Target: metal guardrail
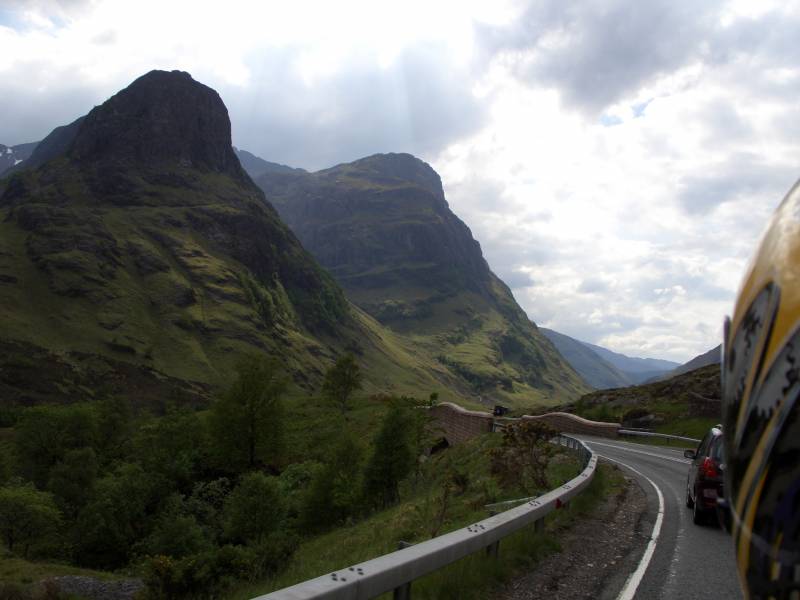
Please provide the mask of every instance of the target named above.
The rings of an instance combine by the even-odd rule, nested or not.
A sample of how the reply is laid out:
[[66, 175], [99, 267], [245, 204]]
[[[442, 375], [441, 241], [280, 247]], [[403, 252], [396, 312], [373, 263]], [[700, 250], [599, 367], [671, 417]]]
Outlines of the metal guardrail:
[[627, 429], [621, 429], [617, 431], [619, 435], [624, 435], [648, 437], [653, 437], [670, 440], [675, 440], [699, 443], [701, 440], [693, 438], [668, 434], [664, 434], [652, 432], [639, 431]]
[[585, 467], [578, 476], [556, 489], [526, 503], [463, 528], [408, 547], [259, 597], [253, 600], [300, 600], [321, 599], [344, 600], [366, 600], [394, 590], [394, 599], [410, 599], [411, 582], [471, 554], [483, 550], [496, 557], [500, 540], [532, 523], [536, 531], [543, 530], [545, 516], [565, 504], [589, 485], [595, 473], [598, 458], [582, 441], [566, 436], [560, 436], [559, 443], [578, 452], [582, 457]]

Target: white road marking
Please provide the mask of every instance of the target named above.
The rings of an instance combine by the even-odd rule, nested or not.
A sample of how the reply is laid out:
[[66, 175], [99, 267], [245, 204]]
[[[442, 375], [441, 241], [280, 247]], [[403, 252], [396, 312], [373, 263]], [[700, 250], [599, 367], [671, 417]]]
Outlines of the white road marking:
[[648, 477], [630, 465], [603, 455], [597, 455], [629, 469], [646, 479], [653, 487], [657, 494], [659, 502], [658, 514], [651, 535], [650, 540], [640, 561], [636, 569], [628, 578], [623, 588], [617, 598], [617, 600], [632, 600], [642, 580], [654, 553], [661, 529], [664, 516], [664, 497], [659, 487]]
[[626, 452], [630, 452], [650, 456], [684, 464], [691, 464], [691, 461], [683, 458], [674, 458], [651, 452], [643, 451], [621, 446], [598, 442], [591, 440], [585, 440], [585, 442], [589, 444], [608, 447]]

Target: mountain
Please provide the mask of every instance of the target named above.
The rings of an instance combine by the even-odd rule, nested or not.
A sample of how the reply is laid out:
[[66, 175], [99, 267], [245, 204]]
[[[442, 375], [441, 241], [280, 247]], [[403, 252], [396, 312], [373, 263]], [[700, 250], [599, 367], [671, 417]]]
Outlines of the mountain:
[[27, 143], [11, 146], [6, 146], [0, 143], [0, 176], [10, 169], [28, 159], [38, 144], [38, 142]]
[[583, 344], [619, 370], [634, 384], [638, 384], [643, 383], [653, 378], [664, 374], [680, 365], [676, 362], [658, 359], [630, 357], [587, 342], [580, 342]]
[[242, 166], [254, 180], [265, 173], [278, 173], [289, 174], [296, 173], [301, 174], [307, 172], [302, 169], [297, 169], [284, 165], [267, 161], [245, 150], [234, 147], [234, 151], [239, 159]]
[[367, 391], [458, 389], [459, 378], [384, 328], [346, 300], [340, 288], [302, 246], [245, 172], [232, 148], [228, 113], [218, 94], [182, 72], [152, 71], [68, 126], [58, 128], [38, 146], [24, 167], [0, 182], [0, 385], [5, 402], [34, 403], [42, 398], [71, 401], [100, 393], [132, 396], [140, 401], [174, 399], [176, 387], [194, 391], [197, 402], [232, 379], [233, 367], [242, 353], [258, 351], [282, 357], [296, 385], [315, 390], [326, 368], [344, 350], [356, 351], [366, 373]]
[[611, 363], [605, 360], [596, 352], [589, 348], [586, 344], [568, 336], [546, 328], [540, 328], [541, 332], [553, 343], [561, 354], [589, 385], [597, 389], [605, 389], [623, 387], [632, 385], [630, 378]]
[[595, 391], [582, 397], [576, 402], [562, 407], [561, 409], [594, 420], [622, 423], [626, 427], [644, 428], [701, 439], [711, 426], [721, 421], [720, 368], [719, 364], [712, 364], [660, 381], [622, 388]]
[[721, 363], [721, 345], [720, 345], [702, 354], [695, 357], [686, 363], [659, 377], [659, 380], [666, 379], [704, 367], [711, 365], [717, 365]]
[[309, 251], [343, 288], [350, 300], [395, 333], [412, 339], [417, 347], [469, 383], [472, 393], [486, 404], [498, 402], [521, 406], [572, 398], [586, 390], [585, 384], [514, 300], [509, 288], [492, 273], [468, 227], [449, 209], [438, 174], [427, 164], [409, 154], [380, 154], [313, 173], [277, 171], [254, 173], [256, 182]]

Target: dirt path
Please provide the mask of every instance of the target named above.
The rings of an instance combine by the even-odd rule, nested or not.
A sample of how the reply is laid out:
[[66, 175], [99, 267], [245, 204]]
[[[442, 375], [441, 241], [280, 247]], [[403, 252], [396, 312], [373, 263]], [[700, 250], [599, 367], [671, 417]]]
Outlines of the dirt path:
[[636, 567], [649, 537], [650, 525], [642, 522], [647, 506], [646, 496], [635, 479], [625, 475], [626, 486], [615, 496], [607, 499], [590, 514], [579, 520], [558, 536], [563, 550], [546, 558], [536, 566], [535, 570], [512, 581], [491, 596], [496, 600], [530, 600], [542, 598], [572, 600], [577, 598], [596, 599], [615, 599], [628, 576]]

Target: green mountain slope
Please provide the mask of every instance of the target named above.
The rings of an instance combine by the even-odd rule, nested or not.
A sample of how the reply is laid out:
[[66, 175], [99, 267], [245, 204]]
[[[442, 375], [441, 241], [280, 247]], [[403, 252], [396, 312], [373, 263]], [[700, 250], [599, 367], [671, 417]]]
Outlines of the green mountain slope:
[[623, 387], [633, 384], [630, 378], [583, 343], [561, 333], [545, 328], [540, 328], [541, 332], [553, 343], [562, 355], [589, 385], [597, 389], [603, 389]]
[[628, 427], [641, 427], [664, 433], [669, 433], [701, 439], [711, 425], [721, 422], [720, 378], [720, 365], [712, 364], [657, 382], [623, 388], [596, 391], [582, 397], [575, 403], [566, 406], [562, 409], [590, 419], [611, 422], [618, 422]]
[[349, 299], [394, 332], [405, 337], [467, 383], [474, 397], [489, 405], [496, 401], [522, 406], [557, 403], [587, 390], [585, 384], [514, 300], [509, 288], [491, 272], [467, 226], [452, 213], [445, 199], [439, 175], [425, 163], [405, 153], [373, 156], [314, 173], [264, 172], [255, 180], [305, 246], [343, 287]]
[[[0, 183], [0, 360], [0, 380], [6, 401], [75, 400], [75, 394], [93, 395], [102, 380], [105, 394], [131, 394], [133, 378], [146, 378], [152, 397], [158, 388], [168, 395], [181, 380], [195, 382], [200, 395], [231, 380], [233, 364], [243, 352], [258, 351], [283, 358], [296, 384], [313, 389], [338, 353], [355, 350], [367, 373], [367, 391], [428, 391], [445, 387], [455, 378], [442, 366], [428, 360], [347, 301], [338, 286], [299, 243], [242, 168], [232, 149], [227, 111], [216, 92], [194, 81], [187, 73], [154, 71], [140, 78], [72, 126], [58, 129], [33, 152], [46, 157], [38, 168], [21, 170]], [[38, 394], [30, 394], [34, 377], [45, 379]], [[43, 367], [38, 372], [30, 357]], [[45, 154], [53, 146], [62, 151]]]

